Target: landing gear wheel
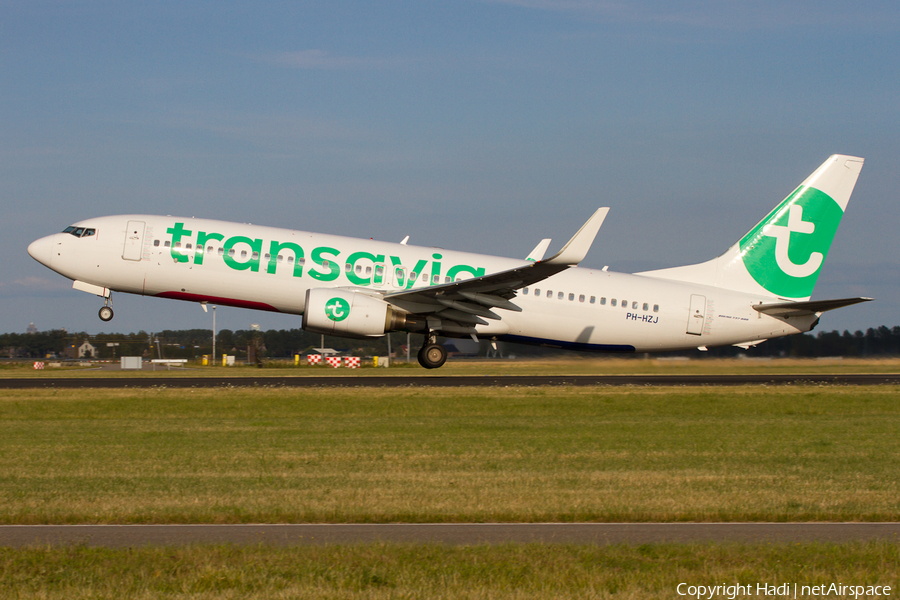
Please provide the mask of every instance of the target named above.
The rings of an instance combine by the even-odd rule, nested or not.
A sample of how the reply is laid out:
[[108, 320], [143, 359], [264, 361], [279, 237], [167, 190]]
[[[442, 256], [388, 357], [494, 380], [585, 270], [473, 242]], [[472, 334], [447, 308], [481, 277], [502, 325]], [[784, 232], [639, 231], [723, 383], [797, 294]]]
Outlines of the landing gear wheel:
[[103, 306], [99, 311], [99, 317], [102, 321], [107, 322], [112, 320], [114, 314], [112, 308], [107, 306]]
[[417, 358], [421, 366], [427, 369], [433, 369], [441, 367], [445, 362], [447, 358], [447, 352], [445, 348], [438, 344], [428, 344], [419, 351]]

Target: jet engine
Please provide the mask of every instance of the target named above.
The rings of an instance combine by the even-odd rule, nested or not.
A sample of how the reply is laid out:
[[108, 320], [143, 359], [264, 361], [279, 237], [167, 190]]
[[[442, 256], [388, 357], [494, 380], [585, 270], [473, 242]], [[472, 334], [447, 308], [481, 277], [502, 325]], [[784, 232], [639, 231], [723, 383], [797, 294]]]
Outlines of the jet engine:
[[406, 314], [396, 310], [391, 305], [379, 298], [359, 292], [329, 288], [315, 288], [307, 290], [305, 310], [303, 314], [302, 326], [304, 330], [316, 333], [358, 338], [379, 337], [390, 331], [407, 328]]

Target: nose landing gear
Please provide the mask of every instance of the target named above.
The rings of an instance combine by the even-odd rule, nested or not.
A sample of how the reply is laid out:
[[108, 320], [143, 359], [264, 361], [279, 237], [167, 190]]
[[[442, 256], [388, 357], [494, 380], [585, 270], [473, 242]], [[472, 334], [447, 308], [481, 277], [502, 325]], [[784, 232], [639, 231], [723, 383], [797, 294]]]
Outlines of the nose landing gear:
[[105, 306], [100, 309], [98, 314], [100, 319], [105, 322], [112, 320], [114, 313], [111, 305], [112, 305], [111, 295], [105, 298], [106, 302]]

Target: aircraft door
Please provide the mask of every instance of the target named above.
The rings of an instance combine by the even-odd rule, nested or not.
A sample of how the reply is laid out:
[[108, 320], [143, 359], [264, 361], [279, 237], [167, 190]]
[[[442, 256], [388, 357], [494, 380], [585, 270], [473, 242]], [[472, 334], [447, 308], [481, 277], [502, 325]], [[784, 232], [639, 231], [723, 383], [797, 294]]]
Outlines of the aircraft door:
[[126, 260], [140, 261], [142, 257], [142, 252], [145, 227], [145, 222], [141, 221], [128, 221], [127, 225], [122, 258]]
[[694, 335], [702, 335], [703, 326], [705, 321], [706, 311], [706, 297], [701, 295], [691, 295], [689, 314], [686, 333]]

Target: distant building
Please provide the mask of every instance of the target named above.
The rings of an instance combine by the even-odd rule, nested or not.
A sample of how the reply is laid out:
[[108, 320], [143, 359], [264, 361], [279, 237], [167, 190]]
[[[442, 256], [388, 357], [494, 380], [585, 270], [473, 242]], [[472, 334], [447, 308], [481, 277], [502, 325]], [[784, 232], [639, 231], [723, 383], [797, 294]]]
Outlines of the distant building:
[[96, 349], [89, 341], [85, 340], [82, 345], [78, 347], [78, 358], [92, 358], [96, 356]]
[[28, 334], [34, 334], [38, 333], [38, 330], [34, 323], [30, 323], [26, 330], [27, 335]]

